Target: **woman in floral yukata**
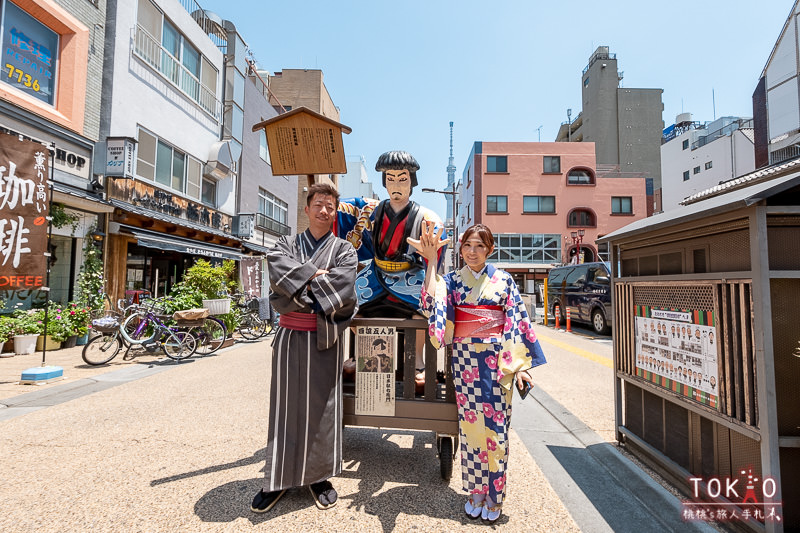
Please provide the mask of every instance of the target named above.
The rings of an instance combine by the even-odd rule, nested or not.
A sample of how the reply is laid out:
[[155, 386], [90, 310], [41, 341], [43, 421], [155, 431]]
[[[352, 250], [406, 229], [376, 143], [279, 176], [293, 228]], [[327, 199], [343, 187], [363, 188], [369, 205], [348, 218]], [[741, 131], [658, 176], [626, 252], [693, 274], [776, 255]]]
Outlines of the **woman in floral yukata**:
[[422, 312], [429, 317], [429, 332], [435, 347], [451, 343], [453, 348], [452, 364], [459, 419], [463, 487], [470, 495], [463, 509], [470, 518], [482, 518], [485, 522], [494, 523], [500, 516], [505, 494], [506, 472], [508, 457], [508, 434], [514, 381], [519, 388], [533, 382], [527, 370], [546, 361], [515, 283], [509, 274], [485, 262], [494, 249], [493, 233], [483, 224], [473, 225], [465, 231], [461, 239], [460, 252], [466, 266], [443, 277], [436, 275], [436, 251], [450, 241], [441, 239], [442, 229], [435, 233], [431, 223], [417, 240], [407, 239], [427, 261], [426, 279], [421, 295]]

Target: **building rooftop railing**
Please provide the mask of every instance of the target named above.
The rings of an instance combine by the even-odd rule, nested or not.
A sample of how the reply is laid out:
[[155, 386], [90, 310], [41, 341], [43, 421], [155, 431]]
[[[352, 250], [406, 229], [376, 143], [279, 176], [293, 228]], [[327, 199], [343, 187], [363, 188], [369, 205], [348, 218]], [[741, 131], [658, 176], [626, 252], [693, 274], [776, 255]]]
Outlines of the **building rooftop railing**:
[[187, 11], [203, 30], [222, 53], [226, 53], [227, 47], [227, 33], [222, 26], [222, 20], [214, 14], [204, 9], [194, 0], [179, 0], [183, 8]]
[[614, 53], [598, 52], [593, 55], [589, 62], [587, 66], [583, 69], [582, 74], [586, 74], [590, 67], [598, 60], [616, 60], [616, 54]]
[[268, 231], [277, 235], [288, 235], [292, 232], [290, 227], [262, 213], [256, 213], [255, 226]]

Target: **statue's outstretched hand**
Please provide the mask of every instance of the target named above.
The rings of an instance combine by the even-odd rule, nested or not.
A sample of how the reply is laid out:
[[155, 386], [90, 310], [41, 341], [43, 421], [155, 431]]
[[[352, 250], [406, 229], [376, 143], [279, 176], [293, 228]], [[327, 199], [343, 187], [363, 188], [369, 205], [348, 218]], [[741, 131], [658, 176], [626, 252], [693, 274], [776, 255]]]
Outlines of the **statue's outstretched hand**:
[[430, 221], [424, 221], [420, 239], [407, 238], [407, 242], [415, 248], [416, 252], [432, 264], [436, 264], [438, 254], [438, 250], [450, 242], [449, 238], [443, 239], [441, 238], [444, 228], [440, 228], [435, 232], [435, 223]]

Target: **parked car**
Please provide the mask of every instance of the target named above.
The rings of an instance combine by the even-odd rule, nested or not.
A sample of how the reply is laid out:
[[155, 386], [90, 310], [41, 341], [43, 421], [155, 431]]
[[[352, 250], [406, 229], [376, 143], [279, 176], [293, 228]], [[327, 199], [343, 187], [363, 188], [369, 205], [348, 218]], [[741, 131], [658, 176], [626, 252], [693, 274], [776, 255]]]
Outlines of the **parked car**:
[[597, 334], [609, 334], [612, 317], [610, 277], [610, 264], [603, 262], [592, 262], [552, 268], [548, 275], [548, 311], [554, 318], [556, 306], [560, 308], [561, 323], [563, 324], [566, 316], [566, 308], [569, 307], [572, 321], [589, 324]]

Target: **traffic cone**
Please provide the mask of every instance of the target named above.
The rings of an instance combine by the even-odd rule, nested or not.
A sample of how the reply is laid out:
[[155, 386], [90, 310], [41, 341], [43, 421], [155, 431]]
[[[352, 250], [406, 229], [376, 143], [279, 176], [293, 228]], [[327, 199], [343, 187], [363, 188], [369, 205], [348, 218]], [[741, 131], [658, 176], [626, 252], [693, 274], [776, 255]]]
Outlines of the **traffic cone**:
[[571, 318], [570, 309], [568, 306], [566, 309], [566, 332], [571, 332]]

